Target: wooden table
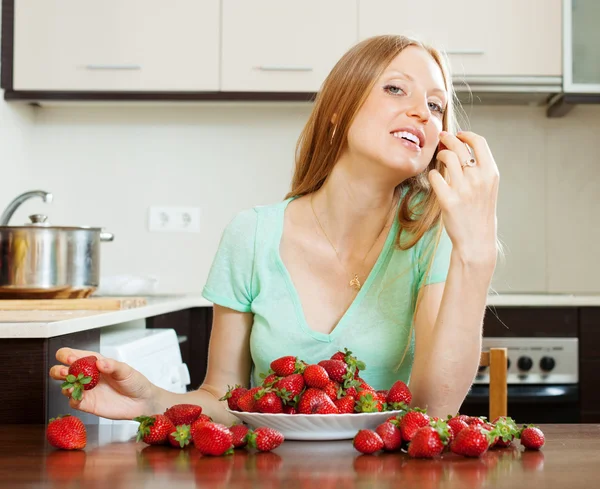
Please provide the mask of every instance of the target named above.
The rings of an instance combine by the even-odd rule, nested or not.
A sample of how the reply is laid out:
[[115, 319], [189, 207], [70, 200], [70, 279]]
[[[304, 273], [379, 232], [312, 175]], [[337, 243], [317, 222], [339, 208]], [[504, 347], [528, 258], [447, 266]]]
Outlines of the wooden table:
[[548, 440], [541, 452], [525, 451], [520, 447], [489, 451], [479, 459], [467, 459], [449, 453], [436, 460], [413, 460], [403, 453], [362, 455], [355, 451], [350, 441], [316, 442], [286, 442], [271, 454], [237, 449], [235, 455], [226, 457], [202, 457], [193, 447], [183, 450], [152, 446], [130, 441], [111, 441], [112, 432], [105, 426], [88, 426], [88, 445], [84, 451], [62, 451], [53, 449], [45, 442], [44, 427], [40, 425], [2, 425], [0, 429], [0, 487], [9, 489], [55, 487], [63, 489], [71, 487], [92, 488], [153, 488], [174, 487], [178, 489], [195, 488], [314, 488], [318, 489], [339, 488], [449, 488], [474, 489], [486, 487], [564, 489], [600, 487], [600, 425], [541, 425]]

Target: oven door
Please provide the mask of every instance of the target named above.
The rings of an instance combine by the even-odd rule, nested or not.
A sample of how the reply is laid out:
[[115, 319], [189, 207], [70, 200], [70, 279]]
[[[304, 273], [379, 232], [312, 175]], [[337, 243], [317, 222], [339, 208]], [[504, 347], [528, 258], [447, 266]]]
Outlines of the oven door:
[[[508, 385], [508, 413], [518, 424], [531, 423], [580, 423], [579, 388], [577, 384], [553, 385], [522, 384], [524, 385]], [[476, 416], [488, 416], [489, 410], [489, 386], [482, 384], [473, 385], [460, 410], [461, 414]]]

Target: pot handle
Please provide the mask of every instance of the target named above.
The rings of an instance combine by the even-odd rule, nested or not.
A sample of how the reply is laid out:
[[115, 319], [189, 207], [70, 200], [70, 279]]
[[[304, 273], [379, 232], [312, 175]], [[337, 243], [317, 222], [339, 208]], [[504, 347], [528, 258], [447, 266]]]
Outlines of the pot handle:
[[110, 242], [114, 240], [114, 234], [106, 232], [101, 232], [100, 235], [100, 241], [105, 242]]

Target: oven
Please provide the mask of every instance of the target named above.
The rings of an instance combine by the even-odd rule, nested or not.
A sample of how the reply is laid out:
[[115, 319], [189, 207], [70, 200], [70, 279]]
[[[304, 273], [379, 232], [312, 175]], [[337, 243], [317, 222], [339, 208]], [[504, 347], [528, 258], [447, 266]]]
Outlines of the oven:
[[[506, 347], [508, 355], [508, 413], [519, 425], [527, 423], [580, 423], [579, 379], [578, 372], [578, 338], [500, 338], [487, 337], [483, 339], [483, 350], [495, 347]], [[464, 402], [460, 412], [468, 415], [489, 416], [489, 367], [481, 367]]]

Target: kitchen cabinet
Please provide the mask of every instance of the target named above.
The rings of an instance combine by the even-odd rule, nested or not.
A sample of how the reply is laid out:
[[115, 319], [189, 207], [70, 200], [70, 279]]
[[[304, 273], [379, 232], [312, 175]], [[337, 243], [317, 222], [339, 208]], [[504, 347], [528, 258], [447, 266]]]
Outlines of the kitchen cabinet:
[[415, 2], [407, 0], [359, 0], [359, 40], [375, 35], [386, 34], [401, 34], [411, 36], [433, 44], [447, 52], [454, 76], [460, 79], [464, 76], [509, 77], [555, 77], [561, 75], [561, 0], [490, 0], [484, 2], [480, 0], [432, 0], [425, 2]]
[[298, 3], [276, 0], [222, 0], [222, 42], [221, 91], [254, 92], [315, 92], [343, 53], [357, 41], [357, 0], [308, 0]]
[[106, 0], [99, 2], [88, 0], [45, 0], [41, 2], [14, 0], [14, 37], [13, 90], [56, 91], [172, 91], [178, 92], [219, 90], [219, 68], [220, 0], [165, 2], [161, 0]]

